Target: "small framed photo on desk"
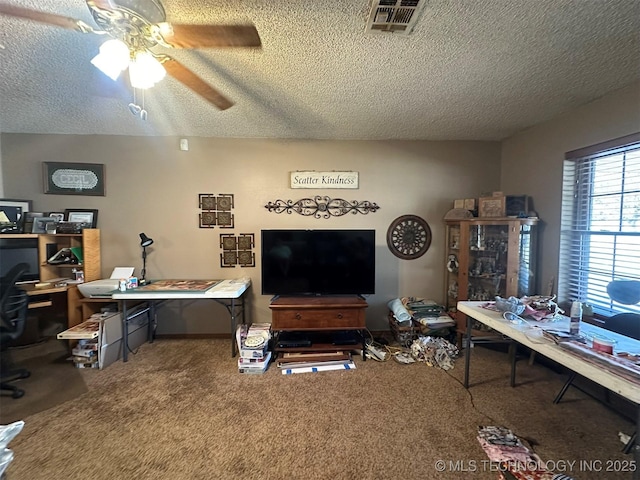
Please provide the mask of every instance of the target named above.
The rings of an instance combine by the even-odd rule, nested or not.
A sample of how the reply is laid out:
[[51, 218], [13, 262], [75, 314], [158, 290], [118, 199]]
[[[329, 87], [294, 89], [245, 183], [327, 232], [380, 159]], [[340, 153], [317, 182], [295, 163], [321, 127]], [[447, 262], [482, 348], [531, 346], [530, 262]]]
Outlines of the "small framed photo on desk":
[[98, 209], [67, 209], [64, 214], [66, 221], [71, 222], [77, 222], [89, 224], [91, 228], [97, 228]]
[[32, 229], [31, 233], [42, 233], [40, 234], [49, 233], [56, 233], [55, 229], [57, 222], [56, 218], [50, 217], [35, 217], [33, 220]]

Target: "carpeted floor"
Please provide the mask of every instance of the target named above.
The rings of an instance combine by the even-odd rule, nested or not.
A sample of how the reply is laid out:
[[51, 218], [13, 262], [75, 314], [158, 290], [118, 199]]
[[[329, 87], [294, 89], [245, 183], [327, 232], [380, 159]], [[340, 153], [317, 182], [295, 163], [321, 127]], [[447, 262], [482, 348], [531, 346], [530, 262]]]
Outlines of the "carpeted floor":
[[[588, 472], [568, 469], [569, 462], [632, 460], [621, 453], [618, 431], [632, 433], [632, 423], [574, 388], [558, 406], [551, 403], [565, 377], [537, 364], [519, 363], [517, 388], [509, 388], [507, 354], [478, 347], [472, 350], [472, 385], [468, 392], [462, 386], [463, 358], [457, 360], [455, 369], [448, 372], [421, 364], [406, 365], [356, 360], [357, 369], [283, 376], [273, 365], [264, 375], [241, 375], [229, 353], [228, 340], [162, 340], [143, 345], [127, 364], [119, 362], [103, 370], [77, 370], [88, 386], [88, 393], [44, 411], [25, 416], [25, 429], [9, 444], [16, 456], [7, 473], [7, 480], [65, 480], [88, 477], [93, 480], [136, 479], [170, 480], [193, 479], [439, 479], [457, 478], [496, 479], [499, 474], [492, 468], [475, 437], [478, 425], [503, 425], [530, 443], [543, 460], [559, 465], [579, 479], [630, 478], [629, 472]], [[435, 468], [438, 460], [445, 461], [444, 473]]]
[[89, 391], [80, 373], [71, 366], [66, 346], [61, 341], [49, 340], [48, 342], [11, 350], [12, 361], [19, 367], [27, 368], [31, 373], [30, 377], [12, 383], [27, 392], [21, 399], [14, 399], [9, 396], [0, 396], [0, 424], [6, 424], [16, 421], [74, 399]]

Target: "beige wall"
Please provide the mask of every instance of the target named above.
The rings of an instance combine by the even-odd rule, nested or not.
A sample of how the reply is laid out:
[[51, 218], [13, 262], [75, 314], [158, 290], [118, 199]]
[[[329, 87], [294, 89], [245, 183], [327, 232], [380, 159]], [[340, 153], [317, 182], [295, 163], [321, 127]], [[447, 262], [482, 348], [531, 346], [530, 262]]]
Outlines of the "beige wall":
[[502, 164], [501, 187], [505, 193], [532, 195], [535, 207], [543, 223], [539, 253], [539, 284], [546, 292], [546, 285], [552, 280], [557, 279], [559, 250], [563, 159], [566, 152], [623, 136], [640, 131], [640, 81], [628, 87], [617, 91], [547, 122], [524, 131], [504, 141], [502, 145]]
[[3, 171], [2, 166], [2, 154], [1, 141], [2, 137], [0, 134], [0, 198], [5, 198], [4, 191]]
[[[107, 276], [115, 266], [135, 266], [138, 273], [142, 265], [138, 234], [143, 231], [155, 240], [147, 259], [147, 278], [230, 278], [248, 276], [252, 278], [251, 313], [252, 321], [270, 321], [269, 297], [260, 295], [260, 230], [270, 228], [374, 228], [376, 232], [376, 294], [368, 298], [367, 324], [372, 331], [387, 328], [386, 303], [392, 298], [411, 295], [443, 301], [444, 243], [443, 215], [452, 207], [452, 199], [473, 197], [500, 188], [500, 145], [496, 142], [474, 142], [296, 141], [189, 138], [189, 152], [178, 151], [179, 138], [2, 134], [2, 165], [6, 197], [33, 199], [35, 211], [59, 211], [68, 208], [94, 208], [99, 210], [98, 225], [102, 232], [103, 276]], [[42, 161], [57, 161], [103, 163], [106, 167], [106, 197], [43, 194]], [[381, 209], [374, 213], [322, 219], [267, 212], [264, 205], [277, 199], [296, 200], [318, 194], [377, 203]], [[185, 303], [173, 302], [161, 309], [159, 333], [189, 333], [228, 332], [228, 316], [222, 306], [215, 305], [213, 313], [220, 321], [214, 324], [208, 319], [212, 306], [206, 302]], [[403, 214], [418, 214], [430, 223], [433, 235], [432, 247], [423, 257], [411, 261], [401, 260], [391, 254], [386, 245], [386, 231], [391, 221]], [[293, 190], [289, 188], [289, 172], [294, 170], [349, 170], [359, 172], [360, 189], [356, 190]], [[229, 193], [235, 196], [235, 229], [202, 229], [198, 227], [198, 195], [202, 193]], [[255, 233], [256, 268], [220, 268], [220, 233]]]

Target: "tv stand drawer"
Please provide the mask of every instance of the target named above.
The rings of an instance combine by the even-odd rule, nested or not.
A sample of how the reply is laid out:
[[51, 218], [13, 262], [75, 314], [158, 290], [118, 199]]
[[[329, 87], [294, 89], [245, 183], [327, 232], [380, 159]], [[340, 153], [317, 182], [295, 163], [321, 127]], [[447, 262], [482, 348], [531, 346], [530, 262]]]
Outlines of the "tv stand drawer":
[[365, 310], [367, 306], [367, 302], [358, 297], [281, 297], [271, 303], [272, 315], [272, 330], [299, 330], [362, 329], [366, 328]]
[[308, 328], [325, 328], [329, 329], [344, 328], [364, 328], [364, 316], [361, 311], [356, 310], [342, 309], [317, 310], [289, 310], [274, 312], [272, 319], [272, 328], [276, 330], [291, 329], [298, 330]]

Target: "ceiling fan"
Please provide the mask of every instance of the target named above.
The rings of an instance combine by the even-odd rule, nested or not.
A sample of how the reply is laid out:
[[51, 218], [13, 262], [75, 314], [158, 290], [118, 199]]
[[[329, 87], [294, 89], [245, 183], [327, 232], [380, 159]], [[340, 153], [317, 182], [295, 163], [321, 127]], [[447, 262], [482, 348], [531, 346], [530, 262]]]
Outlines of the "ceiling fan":
[[[261, 47], [261, 41], [255, 26], [242, 24], [222, 25], [168, 24], [165, 11], [159, 0], [85, 0], [95, 22], [100, 29], [94, 29], [81, 20], [0, 2], [0, 14], [34, 21], [83, 33], [106, 35], [112, 38], [100, 47], [100, 53], [92, 60], [93, 64], [115, 80], [120, 72], [128, 68], [130, 81], [133, 88], [147, 89], [168, 74], [221, 110], [231, 107], [234, 103], [185, 66], [166, 54], [154, 52], [155, 47], [188, 49], [222, 47]], [[130, 103], [133, 114], [139, 114], [140, 107]]]

